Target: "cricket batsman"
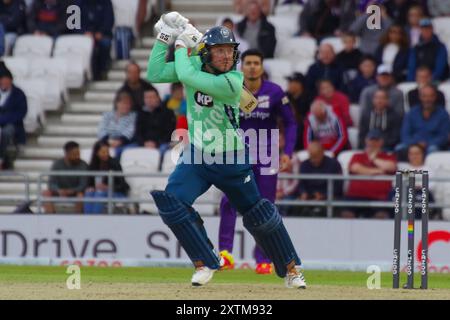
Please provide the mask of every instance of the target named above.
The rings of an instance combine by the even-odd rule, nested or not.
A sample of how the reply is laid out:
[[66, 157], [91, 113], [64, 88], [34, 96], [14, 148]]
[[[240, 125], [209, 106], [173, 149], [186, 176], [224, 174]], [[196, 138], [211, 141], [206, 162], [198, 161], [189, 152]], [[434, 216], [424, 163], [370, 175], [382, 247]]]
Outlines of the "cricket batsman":
[[[190, 143], [184, 150], [173, 172], [169, 177], [167, 186], [164, 191], [152, 191], [151, 193], [164, 223], [170, 228], [196, 268], [191, 280], [193, 286], [201, 286], [207, 284], [220, 267], [220, 259], [207, 235], [201, 217], [192, 207], [195, 200], [213, 185], [225, 193], [231, 203], [243, 216], [243, 223], [255, 239], [257, 243], [273, 262], [278, 276], [284, 278], [286, 286], [290, 288], [306, 288], [305, 279], [299, 268], [301, 263], [275, 205], [266, 199], [262, 198], [258, 190], [246, 148], [238, 133], [240, 100], [243, 87], [243, 74], [234, 69], [239, 56], [237, 43], [232, 32], [224, 27], [215, 27], [208, 30], [204, 36], [189, 23], [187, 19], [175, 11], [162, 16], [155, 26], [159, 33], [148, 63], [148, 80], [152, 82], [182, 82], [186, 90], [189, 139]], [[170, 63], [165, 62], [168, 46], [175, 39], [175, 61]], [[197, 49], [198, 55], [189, 56], [188, 49]], [[199, 154], [202, 161], [196, 161]], [[216, 160], [211, 164], [211, 158]]]
[[[249, 113], [240, 112], [240, 127], [243, 131], [254, 130], [257, 137], [256, 141], [248, 141], [251, 156], [257, 160], [253, 167], [253, 171], [256, 183], [262, 196], [271, 202], [275, 202], [278, 172], [287, 170], [291, 162], [291, 158], [296, 141], [297, 124], [288, 99], [281, 87], [274, 83], [263, 79], [264, 70], [263, 63], [264, 58], [262, 52], [256, 49], [249, 49], [241, 55], [241, 67], [244, 77], [244, 85], [250, 92], [254, 94], [258, 101], [257, 107]], [[235, 227], [237, 214], [228, 197], [224, 196], [221, 202], [220, 209], [219, 246], [220, 254], [224, 261], [223, 269], [232, 269], [234, 265], [234, 259], [232, 253]], [[259, 274], [268, 274], [272, 273], [271, 259], [256, 245], [254, 253], [257, 265], [255, 270]], [[278, 130], [278, 118], [282, 119], [286, 143], [282, 154], [278, 163], [278, 150], [279, 138], [274, 144], [272, 137], [276, 136], [274, 130]], [[268, 155], [270, 160], [274, 154], [277, 158], [275, 163], [267, 162], [260, 158], [261, 154]]]

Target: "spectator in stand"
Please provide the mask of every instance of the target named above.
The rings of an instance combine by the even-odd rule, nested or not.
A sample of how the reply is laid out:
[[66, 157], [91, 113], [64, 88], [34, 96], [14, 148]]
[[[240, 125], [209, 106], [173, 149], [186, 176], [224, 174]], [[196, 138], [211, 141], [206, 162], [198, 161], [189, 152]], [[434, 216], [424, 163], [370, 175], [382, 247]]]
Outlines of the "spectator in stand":
[[123, 92], [127, 92], [132, 98], [132, 110], [138, 112], [144, 104], [144, 92], [155, 87], [147, 81], [141, 78], [141, 68], [137, 63], [132, 61], [127, 65], [126, 72], [126, 79], [123, 85], [118, 91], [118, 93]]
[[450, 117], [444, 106], [437, 105], [437, 89], [432, 85], [426, 85], [419, 90], [420, 105], [415, 106], [405, 115], [402, 126], [401, 133], [401, 143], [396, 147], [396, 151], [401, 154], [412, 144], [419, 144], [425, 149], [427, 154], [441, 150], [447, 150], [450, 131]]
[[[397, 168], [397, 164], [395, 156], [383, 152], [383, 141], [382, 134], [378, 129], [374, 129], [368, 132], [365, 143], [366, 147], [364, 152], [354, 154], [350, 161], [349, 168], [349, 174], [354, 175], [374, 176], [381, 175], [390, 175], [394, 174]], [[355, 180], [351, 180], [345, 198], [348, 201], [387, 201], [392, 187], [392, 181]], [[353, 208], [347, 208], [341, 211], [341, 217], [346, 218], [353, 218], [357, 217], [385, 219], [390, 217], [390, 209], [386, 208], [371, 208], [367, 207], [361, 208]]]
[[446, 46], [442, 43], [434, 32], [432, 22], [429, 18], [420, 19], [420, 38], [419, 42], [410, 52], [408, 64], [408, 81], [414, 81], [417, 68], [424, 65], [429, 67], [432, 71], [432, 75], [433, 81], [443, 81], [447, 79], [449, 75], [448, 54]]
[[[339, 1], [331, 0], [321, 0], [312, 2], [315, 2], [311, 5], [306, 7], [306, 13], [302, 12], [300, 20], [302, 28], [300, 32], [303, 36], [311, 36], [319, 41], [327, 37], [333, 36], [337, 35], [340, 23], [339, 7], [340, 7]], [[308, 10], [310, 6], [311, 10]]]
[[436, 17], [449, 16], [450, 14], [450, 1], [448, 0], [427, 0], [427, 4], [429, 12], [430, 13], [432, 17]]
[[365, 88], [370, 86], [376, 84], [376, 78], [375, 76], [377, 64], [374, 58], [370, 56], [364, 56], [359, 64], [358, 73], [356, 77], [352, 80], [351, 80], [346, 89], [346, 91], [350, 99], [351, 103], [358, 104], [360, 99], [361, 93]]
[[136, 141], [141, 146], [152, 149], [159, 149], [162, 155], [169, 147], [171, 141], [171, 137], [176, 125], [176, 117], [173, 111], [165, 107], [162, 103], [158, 91], [155, 89], [150, 89], [144, 92], [144, 101], [145, 103], [138, 114], [136, 126]]
[[[222, 26], [224, 26], [231, 30], [235, 36], [235, 40], [239, 43], [239, 50], [240, 52], [244, 52], [250, 49], [248, 44], [247, 41], [240, 37], [238, 32], [237, 31], [234, 23], [233, 20], [227, 17], [222, 22]], [[240, 61], [240, 59], [237, 64], [239, 67]]]
[[233, 0], [233, 8], [235, 13], [238, 14], [244, 15], [246, 13], [246, 9], [249, 1], [253, 1], [257, 3], [260, 8], [261, 11], [264, 15], [269, 16], [272, 12], [272, 7], [273, 1], [271, 0]]
[[341, 92], [336, 90], [333, 85], [331, 81], [326, 79], [318, 81], [319, 94], [316, 99], [319, 100], [324, 101], [326, 104], [331, 106], [335, 114], [343, 120], [346, 127], [350, 127], [354, 125], [350, 114], [350, 102], [347, 96]]
[[330, 44], [324, 43], [320, 45], [318, 50], [317, 61], [309, 67], [306, 77], [308, 89], [311, 94], [315, 96], [317, 93], [317, 81], [324, 79], [328, 79], [332, 82], [336, 89], [341, 90], [343, 87], [343, 70], [341, 66], [336, 62], [336, 58], [335, 53], [333, 48]]
[[25, 6], [21, 0], [0, 0], [0, 24], [2, 24], [5, 32], [5, 54], [9, 55], [18, 35], [22, 35], [25, 31], [26, 15], [26, 10]]
[[66, 12], [67, 6], [65, 1], [51, 0], [35, 0], [33, 3], [28, 20], [29, 24], [29, 31], [36, 35], [47, 35], [55, 38], [65, 32], [66, 28]]
[[397, 114], [394, 109], [389, 106], [389, 99], [387, 91], [379, 89], [373, 94], [373, 109], [368, 112], [364, 112], [361, 116], [359, 127], [359, 149], [364, 149], [365, 137], [367, 136], [368, 132], [374, 129], [378, 129], [381, 133], [384, 143], [384, 151], [394, 151], [395, 146], [400, 142], [400, 127], [399, 125], [402, 121], [402, 117]]
[[[426, 150], [422, 146], [417, 144], [409, 145], [408, 152], [408, 163], [399, 163], [399, 170], [405, 170], [428, 171], [430, 176], [431, 178], [435, 173], [430, 168], [425, 165]], [[422, 188], [422, 176], [417, 174], [416, 179], [416, 183], [415, 187], [416, 191], [416, 202], [421, 202]], [[434, 204], [435, 199], [433, 194], [437, 184], [430, 180], [429, 185], [429, 202]], [[431, 219], [442, 219], [442, 210], [438, 209], [430, 209], [429, 215]], [[416, 208], [416, 219], [420, 219], [421, 215], [421, 211], [420, 208]], [[394, 201], [395, 192], [393, 189], [391, 192], [391, 200]], [[394, 213], [392, 210], [391, 217], [394, 217]]]
[[420, 21], [424, 16], [423, 8], [419, 5], [414, 5], [409, 9], [408, 14], [408, 23], [406, 27], [406, 31], [409, 39], [409, 43], [411, 48], [415, 47], [419, 42], [420, 36]]
[[309, 0], [305, 2], [299, 18], [299, 35], [313, 37], [324, 32], [331, 36], [339, 36], [343, 33], [349, 31], [350, 24], [356, 19], [356, 1], [329, 0]]
[[[122, 172], [122, 168], [118, 160], [111, 157], [109, 151], [109, 146], [107, 142], [103, 141], [97, 141], [93, 147], [91, 159], [89, 166], [89, 171], [102, 171], [107, 172], [109, 171]], [[108, 197], [108, 190], [109, 188], [107, 176], [92, 176], [88, 178], [87, 188], [85, 192], [85, 197], [87, 198], [104, 199]], [[129, 190], [129, 186], [122, 175], [114, 177], [112, 195], [115, 198], [125, 198], [127, 195]], [[106, 204], [104, 203], [85, 202], [84, 207], [84, 214], [99, 214], [105, 211]]]
[[383, 2], [383, 4], [389, 17], [394, 21], [394, 23], [404, 26], [407, 24], [407, 16], [408, 12], [411, 7], [412, 6], [417, 4], [417, 1], [413, 0], [388, 0]]
[[341, 52], [337, 54], [336, 58], [336, 62], [342, 67], [344, 74], [343, 80], [345, 87], [357, 76], [358, 68], [360, 62], [363, 55], [360, 50], [356, 46], [356, 36], [351, 33], [344, 33], [341, 38], [344, 48]]
[[[381, 5], [381, 23], [380, 28], [372, 29], [367, 28], [367, 19], [370, 15], [365, 12], [365, 7], [362, 14], [358, 16], [354, 22], [350, 25], [349, 31], [360, 37], [360, 48], [363, 53], [366, 54], [374, 55], [378, 45], [381, 38], [388, 28], [392, 23], [392, 20], [388, 16], [384, 7]], [[380, 1], [369, 1], [365, 4], [369, 6], [373, 2], [382, 2]]]
[[402, 91], [396, 88], [393, 76], [392, 71], [389, 67], [384, 65], [379, 65], [377, 71], [376, 84], [367, 87], [362, 91], [359, 104], [362, 112], [370, 112], [373, 108], [373, 96], [375, 92], [379, 89], [383, 89], [387, 91], [389, 95], [389, 105], [402, 117], [404, 113], [404, 97]]
[[92, 58], [92, 67], [94, 80], [101, 80], [106, 78], [106, 72], [110, 65], [111, 61], [111, 55], [110, 55], [113, 36], [114, 21], [115, 21], [113, 8], [111, 0], [81, 0], [81, 26], [82, 32], [92, 38], [94, 42], [94, 50]]
[[[48, 190], [44, 191], [42, 195], [45, 197], [61, 197], [65, 198], [70, 197], [75, 197], [79, 199], [75, 206], [76, 213], [83, 213], [83, 206], [82, 199], [84, 196], [84, 191], [87, 186], [88, 180], [88, 176], [50, 176], [48, 184]], [[88, 169], [88, 165], [80, 157], [80, 149], [78, 143], [69, 140], [64, 146], [64, 158], [54, 161], [50, 171], [66, 171], [75, 173], [78, 172], [86, 172]], [[55, 208], [54, 204], [49, 202], [50, 203], [44, 203], [44, 208], [46, 213], [55, 213]]]
[[[342, 167], [336, 159], [326, 156], [323, 148], [320, 142], [314, 141], [308, 146], [309, 159], [301, 163], [300, 172], [302, 175], [315, 174], [342, 174]], [[326, 201], [328, 193], [327, 180], [316, 180], [305, 179], [300, 181], [298, 191], [298, 199], [305, 201], [309, 200], [322, 201]], [[308, 207], [303, 208], [301, 215], [304, 216], [325, 216], [325, 211], [324, 207]], [[342, 195], [342, 181], [338, 180], [334, 182], [333, 197], [334, 200], [339, 199]]]
[[[418, 87], [408, 92], [408, 101], [410, 108], [420, 104], [419, 94], [419, 90], [423, 87], [427, 85], [433, 84], [432, 71], [426, 66], [422, 66], [417, 69], [416, 74], [416, 82]], [[437, 90], [437, 106], [446, 106], [445, 96], [441, 90]]]
[[18, 151], [19, 145], [24, 145], [26, 142], [26, 135], [23, 121], [27, 113], [28, 108], [26, 96], [22, 90], [13, 84], [13, 77], [9, 69], [2, 62], [0, 65], [0, 169], [12, 169], [12, 163]]
[[342, 119], [333, 112], [332, 107], [328, 105], [324, 102], [316, 99], [311, 106], [311, 111], [305, 122], [304, 139], [304, 147], [307, 148], [312, 141], [318, 141], [326, 150], [330, 151], [335, 155], [337, 155], [348, 146], [348, 136], [346, 127]]
[[407, 73], [409, 50], [409, 46], [407, 34], [401, 25], [393, 24], [388, 29], [386, 33], [381, 38], [379, 46], [376, 51], [375, 56], [378, 65], [386, 65], [391, 69], [397, 83], [405, 81]]
[[184, 93], [184, 88], [182, 84], [178, 82], [179, 83], [172, 83], [170, 87], [170, 94], [166, 95], [164, 99], [163, 105], [168, 109], [174, 112], [178, 120], [179, 117], [186, 115], [187, 108], [186, 99]]
[[132, 111], [132, 98], [127, 92], [121, 92], [116, 97], [114, 104], [114, 111], [105, 112], [99, 125], [98, 134], [98, 139], [108, 142], [109, 146], [115, 149], [116, 154], [116, 158], [120, 159], [121, 154], [126, 146], [131, 147], [132, 141], [135, 134], [136, 122], [136, 112]]
[[274, 26], [268, 22], [267, 18], [263, 13], [258, 2], [254, 0], [250, 0], [246, 5], [246, 14], [244, 19], [237, 24], [237, 34], [247, 42], [250, 49], [259, 49], [263, 54], [265, 58], [273, 58], [277, 40], [276, 42], [275, 30]]
[[[293, 108], [296, 119], [297, 125], [297, 137], [302, 137], [304, 130], [304, 123], [308, 114], [310, 110], [310, 106], [313, 98], [307, 90], [306, 83], [306, 79], [303, 74], [295, 71], [292, 75], [286, 78], [288, 81], [288, 86], [286, 94]], [[303, 139], [297, 139], [295, 149], [297, 151], [303, 149]]]

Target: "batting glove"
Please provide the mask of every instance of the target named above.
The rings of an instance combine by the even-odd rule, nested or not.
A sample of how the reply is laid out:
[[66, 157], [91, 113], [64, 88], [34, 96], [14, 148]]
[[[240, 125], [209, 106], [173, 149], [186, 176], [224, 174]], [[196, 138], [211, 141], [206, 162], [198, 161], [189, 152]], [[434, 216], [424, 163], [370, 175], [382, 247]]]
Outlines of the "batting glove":
[[166, 25], [181, 32], [175, 35], [178, 36], [185, 28], [189, 21], [189, 20], [177, 12], [175, 11], [169, 13], [162, 16], [162, 19]]
[[193, 48], [197, 46], [200, 42], [200, 41], [203, 36], [203, 34], [190, 24], [187, 24], [186, 28], [185, 29], [178, 37], [175, 43], [176, 46], [181, 46], [187, 48]]
[[159, 20], [154, 27], [158, 34], [157, 39], [165, 43], [170, 45], [176, 37], [178, 37], [184, 30], [188, 20], [176, 12], [172, 12], [162, 16]]

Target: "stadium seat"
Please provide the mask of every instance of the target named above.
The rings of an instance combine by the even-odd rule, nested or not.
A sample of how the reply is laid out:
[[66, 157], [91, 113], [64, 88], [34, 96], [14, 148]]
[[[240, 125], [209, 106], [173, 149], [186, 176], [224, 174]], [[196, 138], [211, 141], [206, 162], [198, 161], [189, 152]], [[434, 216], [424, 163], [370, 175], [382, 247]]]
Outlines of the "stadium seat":
[[298, 24], [293, 22], [292, 18], [284, 16], [269, 16], [268, 19], [269, 22], [272, 23], [275, 28], [276, 37], [277, 39], [277, 43], [281, 43], [282, 42], [286, 39], [288, 39], [292, 37], [297, 33], [298, 29]]
[[324, 38], [320, 43], [322, 44], [326, 43], [330, 44], [333, 48], [336, 54], [337, 54], [343, 50], [344, 48], [341, 38], [337, 37], [326, 37], [328, 38]]
[[294, 64], [293, 69], [293, 71], [299, 72], [305, 75], [307, 74], [309, 68], [315, 61], [312, 59], [303, 59]]
[[166, 152], [163, 159], [162, 164], [161, 172], [169, 174], [172, 173], [177, 163], [180, 154], [182, 150], [179, 148], [183, 145], [179, 144], [178, 145], [171, 149]]
[[450, 111], [450, 83], [448, 82], [447, 82], [440, 84], [438, 87], [438, 89], [442, 91], [445, 97], [446, 103], [446, 107], [447, 111]]
[[349, 141], [352, 147], [352, 149], [357, 149], [358, 147], [358, 141], [359, 129], [356, 127], [349, 127], [351, 128], [347, 128], [348, 136]]
[[291, 38], [277, 44], [276, 53], [277, 58], [289, 60], [294, 63], [298, 63], [298, 61], [305, 60], [309, 61], [314, 59], [316, 53], [317, 47], [316, 41], [314, 39], [306, 37], [294, 37], [296, 38]]
[[237, 14], [226, 14], [224, 15], [219, 15], [217, 18], [216, 23], [215, 25], [217, 26], [221, 25], [223, 21], [225, 18], [229, 18], [236, 24], [241, 21], [244, 17], [243, 15]]
[[152, 84], [158, 91], [161, 98], [162, 99], [164, 100], [165, 96], [170, 94], [170, 88], [171, 84], [169, 83], [152, 83]]
[[349, 173], [349, 164], [353, 155], [357, 153], [362, 152], [361, 150], [345, 150], [347, 151], [343, 151], [338, 155], [337, 159], [338, 161], [341, 165], [343, 172], [344, 175], [348, 175]]
[[417, 83], [415, 82], [402, 82], [397, 85], [397, 88], [402, 92], [404, 96], [405, 106], [405, 112], [407, 112], [409, 111], [411, 107], [409, 103], [408, 96], [409, 91], [410, 91], [416, 88], [417, 87]]
[[91, 60], [93, 49], [93, 41], [90, 37], [83, 35], [64, 35], [59, 37], [56, 41], [54, 52], [54, 57], [63, 58], [68, 61], [67, 80], [66, 84], [70, 88], [80, 88], [84, 83], [85, 77], [92, 79], [91, 66]]
[[5, 57], [3, 60], [6, 65], [13, 75], [15, 81], [16, 80], [24, 79], [28, 78], [29, 72], [29, 64], [28, 59], [27, 59], [23, 57]]
[[[450, 176], [450, 152], [445, 152], [435, 152], [428, 155], [425, 160], [425, 167], [429, 169], [430, 173], [430, 178], [432, 178], [434, 174], [441, 176], [446, 177]], [[450, 183], [446, 182], [439, 182], [431, 183], [430, 181], [430, 191], [432, 191], [434, 196], [437, 203], [444, 203], [448, 205], [450, 197]], [[449, 209], [445, 209], [443, 214], [447, 217], [450, 212]], [[439, 186], [439, 188], [436, 187]]]
[[289, 60], [279, 59], [265, 59], [264, 62], [264, 67], [265, 71], [269, 74], [270, 78], [283, 78], [290, 75], [292, 72], [292, 65], [290, 61]]
[[[123, 152], [121, 158], [121, 165], [124, 173], [140, 173], [144, 172], [149, 173], [157, 173], [160, 160], [160, 155], [159, 151], [150, 149], [137, 147], [128, 149]], [[158, 178], [152, 177], [125, 177], [126, 180], [130, 187], [130, 196], [134, 198], [140, 198], [143, 196], [148, 197], [148, 191], [152, 190], [155, 183], [159, 181]], [[147, 204], [141, 204], [145, 206]]]
[[24, 35], [17, 38], [14, 48], [13, 56], [16, 57], [32, 58], [41, 57], [50, 57], [51, 55], [53, 44], [53, 39], [49, 36]]
[[350, 104], [350, 115], [352, 119], [353, 125], [354, 127], [358, 127], [358, 126], [360, 122], [361, 112], [361, 108], [360, 106], [356, 104], [352, 104], [351, 106]]
[[[208, 190], [207, 192], [206, 192], [198, 198], [197, 199], [193, 206], [195, 210], [197, 210], [198, 213], [203, 216], [208, 215], [214, 215], [220, 203], [220, 201], [223, 195], [223, 193], [215, 187], [211, 186]], [[206, 203], [199, 203], [202, 202], [209, 202], [208, 204]]]
[[[359, 150], [346, 150], [348, 151], [343, 151], [338, 155], [337, 159], [341, 166], [342, 170], [344, 176], [349, 175], [349, 165], [352, 158], [354, 154], [361, 152], [363, 152]], [[348, 181], [344, 181], [343, 186], [344, 194], [348, 189], [349, 181], [347, 180]]]
[[303, 6], [302, 5], [292, 4], [286, 4], [282, 5], [280, 4], [275, 7], [274, 11], [274, 15], [286, 18], [288, 17], [291, 20], [296, 18], [298, 19], [300, 15], [300, 14], [303, 10]]
[[448, 42], [450, 39], [450, 17], [435, 17], [437, 18], [433, 18], [433, 22], [434, 32], [439, 36], [440, 40], [444, 42]]
[[15, 85], [23, 90], [25, 94], [27, 99], [28, 111], [26, 116], [24, 122], [25, 129], [27, 133], [34, 133], [39, 128], [45, 124], [46, 120], [45, 114], [43, 106], [45, 96], [46, 84], [46, 80], [39, 80], [35, 79], [31, 80], [20, 79], [15, 81]]
[[64, 100], [68, 101], [68, 95], [65, 82], [67, 65], [65, 60], [56, 58], [39, 58], [30, 60], [30, 77], [33, 79], [45, 79], [46, 87], [44, 98], [44, 110], [58, 110]]
[[115, 21], [115, 26], [122, 26], [129, 27], [133, 29], [135, 35], [137, 35], [136, 24], [136, 20], [138, 9], [139, 4], [139, 0], [129, 0], [125, 1], [121, 0], [112, 0], [113, 7], [114, 11]]

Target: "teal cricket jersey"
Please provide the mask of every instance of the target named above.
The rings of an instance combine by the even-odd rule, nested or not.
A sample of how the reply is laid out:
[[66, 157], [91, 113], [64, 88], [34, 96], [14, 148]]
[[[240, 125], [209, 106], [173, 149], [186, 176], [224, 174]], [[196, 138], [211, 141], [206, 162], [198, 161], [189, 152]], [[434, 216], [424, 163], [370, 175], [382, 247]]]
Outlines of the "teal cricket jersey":
[[244, 145], [236, 130], [239, 125], [239, 106], [241, 93], [243, 85], [243, 73], [233, 70], [223, 74], [215, 75], [202, 71], [202, 63], [199, 56], [189, 56], [186, 47], [175, 51], [175, 62], [166, 62], [168, 46], [160, 41], [156, 41], [151, 53], [148, 64], [147, 77], [150, 82], [159, 83], [165, 83], [182, 82], [185, 88], [187, 103], [187, 109], [188, 129], [190, 142], [197, 148], [209, 153], [213, 152], [217, 153], [244, 149]]

